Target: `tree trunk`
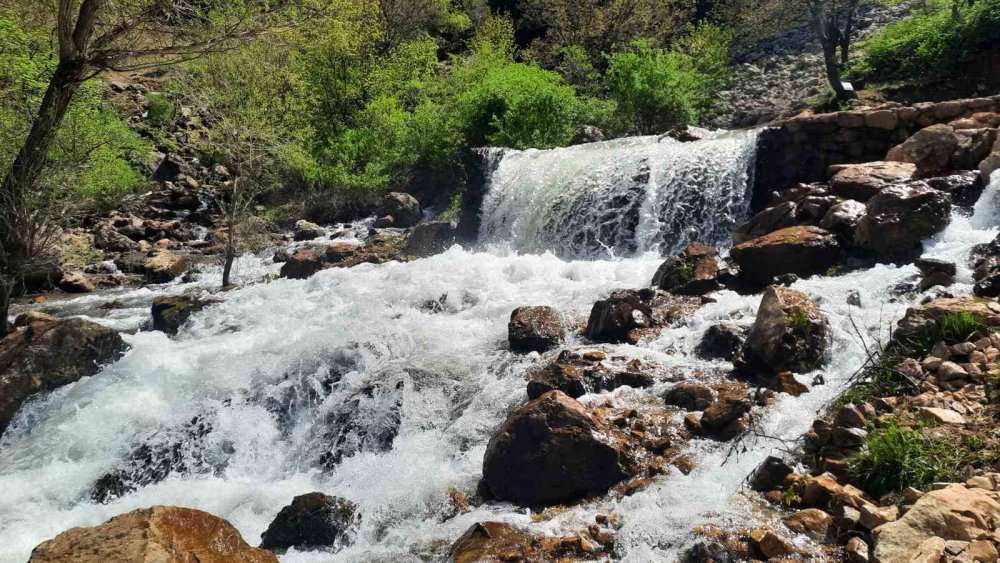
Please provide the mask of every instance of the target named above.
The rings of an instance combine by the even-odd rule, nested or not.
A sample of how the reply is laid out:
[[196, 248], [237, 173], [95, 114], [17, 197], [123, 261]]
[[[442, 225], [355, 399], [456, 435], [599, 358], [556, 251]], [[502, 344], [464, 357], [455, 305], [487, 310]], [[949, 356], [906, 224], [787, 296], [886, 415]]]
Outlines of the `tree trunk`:
[[237, 212], [238, 202], [237, 193], [239, 178], [234, 179], [227, 215], [228, 232], [222, 281], [223, 290], [231, 286], [231, 271], [235, 259], [237, 242], [236, 244]]
[[0, 283], [0, 339], [8, 335], [8, 322], [10, 301], [11, 289], [6, 284]]
[[[27, 207], [27, 194], [38, 182], [47, 163], [47, 157], [62, 121], [84, 77], [86, 66], [78, 61], [60, 61], [51, 78], [28, 135], [0, 186], [0, 291], [4, 296], [0, 301], [0, 312], [6, 322], [10, 291], [22, 280], [25, 265], [31, 258], [29, 244], [26, 239], [30, 228], [30, 211]], [[0, 326], [0, 334], [6, 333], [6, 325]]]
[[837, 45], [832, 42], [824, 42], [823, 46], [825, 67], [828, 80], [838, 99], [842, 100], [847, 98], [847, 93], [842, 83], [840, 67], [837, 56]]

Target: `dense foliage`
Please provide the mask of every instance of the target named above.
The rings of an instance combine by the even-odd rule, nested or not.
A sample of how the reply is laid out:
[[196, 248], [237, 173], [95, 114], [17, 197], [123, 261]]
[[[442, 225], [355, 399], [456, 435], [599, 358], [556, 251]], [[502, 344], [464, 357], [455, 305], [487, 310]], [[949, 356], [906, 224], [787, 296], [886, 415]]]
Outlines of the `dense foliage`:
[[915, 78], [934, 71], [946, 70], [965, 59], [988, 43], [1000, 40], [1000, 0], [977, 0], [973, 2], [954, 2], [950, 0], [930, 0], [909, 17], [891, 24], [859, 45], [863, 53], [853, 66], [851, 74], [881, 81]]
[[[150, 147], [124, 123], [116, 111], [103, 100], [98, 82], [88, 82], [78, 94], [70, 108], [49, 155], [49, 165], [40, 185], [32, 197], [46, 200], [35, 202], [39, 208], [55, 201], [67, 206], [88, 201], [108, 206], [143, 185], [143, 178], [133, 165], [148, 154]], [[44, 33], [25, 28], [14, 18], [0, 17], [0, 138], [0, 173], [9, 167], [31, 125], [34, 110], [44, 93], [55, 63], [52, 44]]]

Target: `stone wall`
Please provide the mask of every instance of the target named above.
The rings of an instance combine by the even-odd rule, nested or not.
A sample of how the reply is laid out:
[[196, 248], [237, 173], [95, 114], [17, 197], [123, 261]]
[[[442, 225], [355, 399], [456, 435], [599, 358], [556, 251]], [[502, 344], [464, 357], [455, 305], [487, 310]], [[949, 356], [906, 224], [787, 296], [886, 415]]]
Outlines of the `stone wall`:
[[752, 205], [755, 211], [763, 208], [773, 192], [789, 188], [797, 184], [825, 180], [829, 166], [837, 164], [870, 162], [884, 159], [889, 149], [903, 141], [918, 130], [931, 125], [950, 122], [982, 112], [995, 112], [1000, 110], [1000, 95], [994, 97], [959, 100], [934, 103], [919, 103], [909, 106], [892, 103], [875, 108], [796, 117], [773, 123], [760, 131]]

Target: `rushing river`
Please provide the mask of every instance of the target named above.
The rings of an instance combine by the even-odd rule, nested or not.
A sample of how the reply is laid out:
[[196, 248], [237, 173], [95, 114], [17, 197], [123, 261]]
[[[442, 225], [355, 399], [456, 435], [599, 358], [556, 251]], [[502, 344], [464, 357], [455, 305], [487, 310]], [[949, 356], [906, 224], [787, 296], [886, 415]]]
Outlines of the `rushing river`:
[[[616, 556], [629, 561], [669, 560], [692, 541], [691, 528], [700, 523], [742, 523], [751, 517], [740, 484], [758, 462], [784, 445], [778, 440], [758, 440], [748, 451], [727, 460], [729, 445], [695, 439], [689, 447], [698, 467], [686, 476], [674, 470], [630, 497], [591, 499], [539, 523], [526, 510], [503, 503], [488, 503], [452, 518], [448, 490], [475, 493], [487, 441], [509, 411], [526, 401], [524, 372], [545, 358], [521, 356], [506, 351], [506, 324], [511, 310], [522, 305], [552, 305], [572, 321], [584, 320], [593, 302], [615, 288], [647, 286], [664, 253], [696, 238], [721, 243], [729, 229], [746, 215], [753, 137], [749, 133], [679, 146], [651, 146], [653, 137], [578, 148], [508, 154], [495, 167], [484, 208], [481, 248], [474, 250], [457, 247], [425, 260], [322, 271], [304, 282], [281, 279], [222, 294], [224, 301], [197, 314], [177, 337], [142, 330], [124, 337], [132, 347], [124, 358], [99, 373], [29, 404], [0, 445], [0, 562], [23, 562], [36, 544], [74, 526], [92, 526], [120, 513], [157, 504], [196, 507], [229, 519], [253, 545], [278, 511], [296, 495], [319, 490], [357, 503], [363, 516], [354, 545], [336, 554], [288, 552], [281, 561], [411, 561], [444, 559], [448, 545], [477, 520], [505, 520], [541, 532], [570, 533], [593, 522], [595, 515], [618, 511], [625, 523], [617, 535]], [[815, 412], [834, 396], [863, 360], [863, 346], [851, 328], [852, 320], [874, 334], [887, 329], [917, 297], [893, 298], [890, 290], [916, 273], [915, 266], [879, 266], [837, 277], [813, 277], [793, 285], [814, 297], [830, 318], [833, 335], [832, 361], [822, 369], [827, 383], [798, 398], [783, 396], [767, 412], [762, 427], [770, 437], [793, 439], [808, 429]], [[692, 351], [706, 328], [720, 319], [750, 325], [761, 297], [722, 292], [688, 321], [639, 346], [614, 346], [615, 353], [657, 363], [659, 382], [650, 391], [660, 393], [680, 377], [727, 367], [695, 358]], [[971, 290], [965, 259], [970, 246], [996, 236], [999, 174], [978, 203], [974, 217], [955, 216], [947, 230], [925, 244], [927, 254], [959, 264], [957, 294]], [[190, 284], [76, 298], [48, 305], [58, 315], [82, 315], [125, 331], [142, 326], [152, 297], [196, 287]], [[102, 503], [93, 500], [94, 482], [114, 471], [135, 479], [137, 490]], [[145, 469], [134, 464], [134, 450], [142, 443], [171, 462], [166, 479], [142, 481]], [[243, 257], [238, 268], [245, 284], [275, 273], [266, 257]], [[620, 388], [609, 395], [620, 404], [644, 404], [648, 391]], [[198, 284], [218, 284], [218, 273], [209, 271]], [[862, 308], [847, 305], [851, 292], [859, 293]], [[605, 400], [606, 395], [582, 397], [586, 404]]]

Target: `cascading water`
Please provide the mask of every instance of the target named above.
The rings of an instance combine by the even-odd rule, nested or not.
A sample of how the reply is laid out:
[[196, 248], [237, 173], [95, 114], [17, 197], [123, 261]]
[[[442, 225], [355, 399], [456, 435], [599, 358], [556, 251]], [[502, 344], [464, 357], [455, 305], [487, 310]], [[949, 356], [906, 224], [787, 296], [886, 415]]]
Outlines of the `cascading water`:
[[[322, 271], [307, 281], [279, 280], [223, 294], [224, 302], [199, 312], [175, 339], [153, 331], [124, 336], [132, 347], [124, 358], [100, 373], [28, 403], [0, 443], [0, 562], [23, 562], [35, 545], [73, 526], [95, 525], [117, 514], [156, 504], [196, 507], [229, 519], [251, 544], [293, 496], [317, 490], [352, 500], [363, 514], [354, 544], [336, 554], [292, 551], [280, 557], [284, 561], [416, 561], [445, 559], [448, 545], [477, 520], [505, 520], [544, 533], [569, 533], [593, 523], [595, 515], [617, 512], [624, 521], [617, 534], [615, 556], [626, 561], [669, 560], [690, 543], [692, 526], [707, 523], [744, 523], [754, 515], [738, 492], [743, 479], [762, 458], [783, 446], [777, 439], [761, 439], [748, 451], [727, 460], [729, 445], [706, 440], [693, 440], [688, 448], [697, 468], [686, 476], [674, 470], [627, 498], [609, 496], [583, 502], [540, 522], [525, 510], [505, 503], [487, 503], [455, 516], [447, 495], [452, 488], [471, 494], [480, 476], [486, 442], [510, 410], [525, 401], [525, 372], [550, 358], [516, 355], [505, 350], [506, 324], [511, 309], [526, 304], [551, 304], [572, 320], [584, 319], [592, 303], [615, 288], [647, 286], [661, 259], [651, 253], [622, 257], [633, 239], [636, 251], [680, 244], [667, 238], [723, 236], [706, 225], [710, 216], [732, 221], [745, 210], [745, 187], [731, 178], [733, 192], [717, 191], [707, 208], [671, 207], [669, 212], [644, 213], [635, 221], [644, 227], [606, 231], [620, 238], [601, 239], [609, 248], [619, 248], [618, 259], [565, 261], [552, 253], [469, 252], [457, 246], [430, 259]], [[583, 159], [563, 159], [567, 152], [511, 154], [507, 169], [502, 161], [488, 196], [484, 227], [486, 241], [509, 243], [518, 250], [561, 248], [567, 254], [593, 255], [595, 248], [575, 242], [580, 224], [567, 217], [570, 208], [541, 204], [559, 201], [592, 202], [605, 212], [590, 217], [613, 217], [615, 190], [599, 192], [597, 161], [611, 186], [630, 183], [637, 162], [622, 147], [631, 142], [648, 147], [650, 138], [587, 148], [588, 167]], [[815, 277], [794, 284], [817, 299], [829, 315], [834, 341], [831, 363], [823, 368], [826, 383], [797, 398], [785, 396], [769, 409], [761, 424], [766, 435], [793, 440], [807, 429], [817, 409], [837, 394], [865, 356], [851, 329], [852, 321], [870, 331], [885, 330], [910, 302], [891, 297], [891, 289], [917, 272], [914, 266], [880, 266], [838, 277]], [[622, 406], [649, 408], [649, 392], [660, 394], [681, 378], [711, 377], [729, 364], [699, 360], [693, 352], [705, 329], [718, 319], [750, 325], [760, 297], [721, 292], [686, 322], [636, 346], [603, 347], [624, 357], [656, 363], [657, 384], [650, 390], [624, 388], [580, 399], [591, 406], [609, 399]], [[967, 249], [996, 235], [997, 210], [989, 204], [1000, 194], [1000, 173], [995, 177], [972, 218], [956, 215], [950, 227], [926, 245], [927, 254], [959, 263], [957, 292], [969, 291], [971, 272], [964, 266]], [[89, 296], [59, 304], [60, 312], [91, 317], [117, 328], [136, 328], [150, 298], [181, 290], [183, 285], [103, 296]], [[513, 177], [533, 183], [532, 170], [541, 176], [556, 174], [546, 163], [593, 173], [593, 184], [573, 183], [587, 197], [560, 200], [551, 184], [536, 183], [520, 192]], [[701, 153], [711, 164], [698, 174], [738, 169], [746, 150], [728, 152], [730, 160], [719, 163], [721, 146], [745, 147], [740, 137], [670, 148], [695, 161]], [[641, 209], [664, 209], [670, 201], [664, 186], [693, 185], [660, 181], [643, 185]], [[688, 172], [666, 173], [669, 163], [649, 160], [650, 178], [702, 177]], [[243, 257], [246, 282], [275, 268], [252, 257]], [[105, 318], [101, 304], [124, 300], [124, 316]], [[705, 234], [658, 225], [705, 225]], [[705, 180], [691, 191], [716, 189], [721, 184]], [[862, 308], [848, 306], [848, 294], [857, 291]], [[534, 219], [519, 222], [514, 213], [516, 205]], [[623, 170], [629, 182], [617, 182], [609, 170]], [[216, 272], [201, 283], [218, 284]]]
[[756, 145], [756, 132], [713, 132], [708, 139], [696, 142], [680, 142], [668, 137], [636, 137], [551, 150], [512, 151], [500, 148], [488, 158], [489, 188], [483, 203], [480, 242], [524, 252], [551, 252], [563, 258], [614, 258], [652, 251], [670, 255], [695, 240], [716, 245], [726, 244], [733, 229], [747, 217]]

